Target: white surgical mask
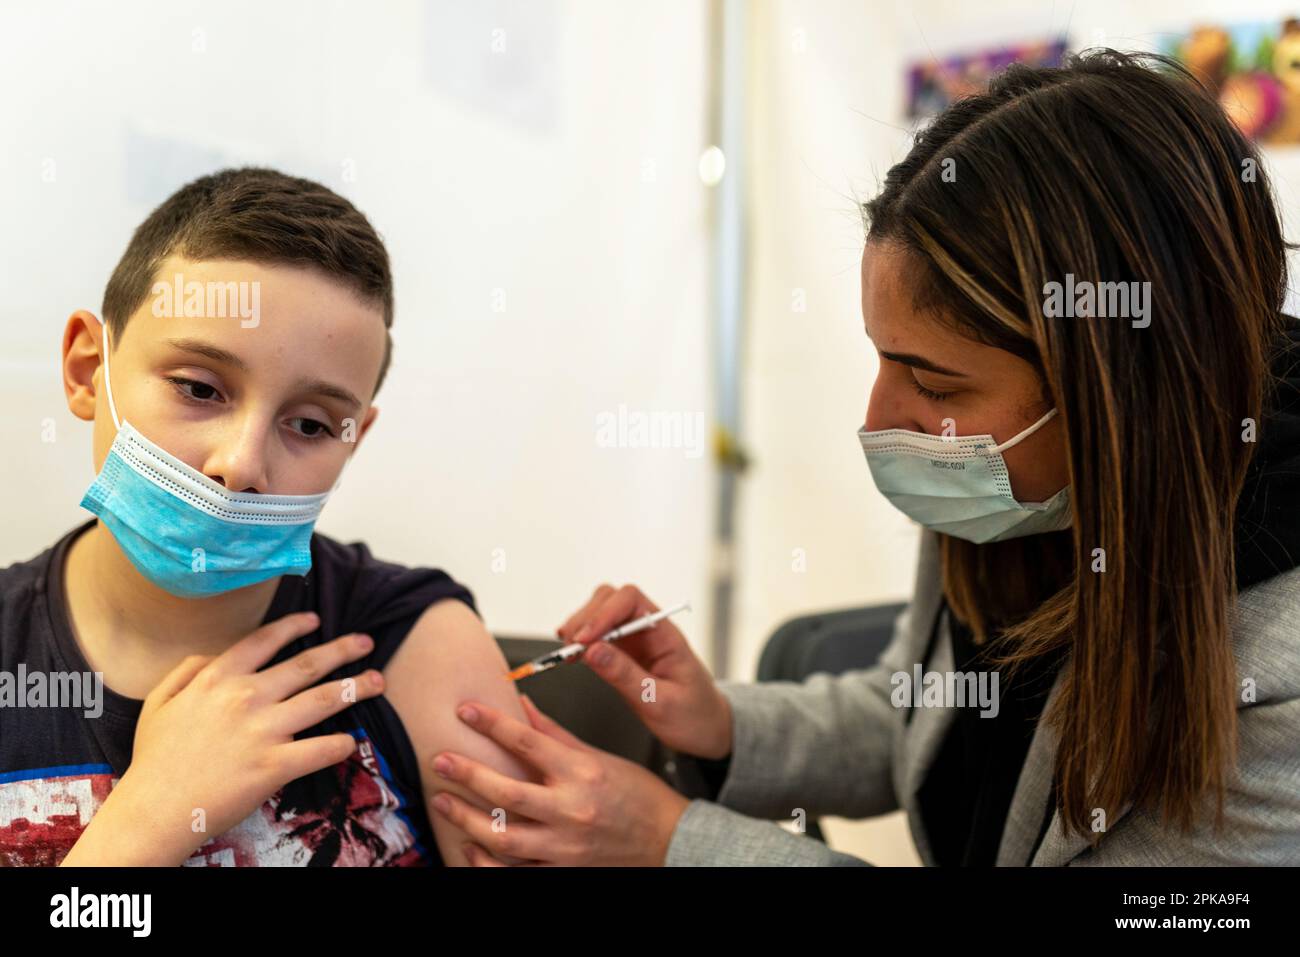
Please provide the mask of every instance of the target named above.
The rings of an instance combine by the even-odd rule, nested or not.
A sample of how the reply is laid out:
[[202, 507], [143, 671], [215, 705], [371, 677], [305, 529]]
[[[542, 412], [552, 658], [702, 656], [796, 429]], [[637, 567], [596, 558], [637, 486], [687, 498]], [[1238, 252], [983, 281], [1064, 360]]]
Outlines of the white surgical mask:
[[1071, 527], [1070, 487], [1068, 485], [1042, 503], [1018, 503], [1012, 492], [1008, 470], [1001, 454], [1041, 428], [1058, 410], [1054, 408], [1036, 422], [999, 446], [992, 435], [937, 436], [900, 429], [874, 431], [858, 430], [859, 439], [876, 486], [896, 508], [929, 529], [980, 544]]

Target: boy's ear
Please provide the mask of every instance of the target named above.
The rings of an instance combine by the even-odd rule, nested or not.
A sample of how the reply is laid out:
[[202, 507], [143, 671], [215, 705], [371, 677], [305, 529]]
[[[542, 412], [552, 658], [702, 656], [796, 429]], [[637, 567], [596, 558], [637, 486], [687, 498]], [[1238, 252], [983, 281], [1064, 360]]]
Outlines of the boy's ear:
[[379, 412], [379, 407], [371, 404], [363, 420], [358, 426], [352, 450], [350, 455], [355, 453], [362, 440], [373, 424], [376, 419]]
[[79, 309], [68, 318], [62, 340], [62, 372], [64, 389], [70, 412], [84, 421], [93, 421], [95, 417], [96, 398], [103, 379], [96, 377], [102, 364], [103, 330], [99, 321], [93, 313]]

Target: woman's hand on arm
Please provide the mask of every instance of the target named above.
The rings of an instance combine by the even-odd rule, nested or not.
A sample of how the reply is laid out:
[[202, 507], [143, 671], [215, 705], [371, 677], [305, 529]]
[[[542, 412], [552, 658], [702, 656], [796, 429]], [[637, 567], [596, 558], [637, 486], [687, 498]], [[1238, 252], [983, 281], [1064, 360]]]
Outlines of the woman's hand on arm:
[[539, 783], [518, 781], [454, 752], [439, 756], [447, 758], [446, 780], [470, 790], [488, 806], [505, 809], [509, 822], [505, 828], [493, 827], [493, 818], [459, 797], [442, 792], [448, 799], [446, 812], [434, 805], [434, 814], [443, 816], [469, 835], [474, 844], [468, 848], [469, 862], [479, 867], [524, 861], [539, 865], [662, 866], [677, 823], [690, 802], [645, 767], [585, 744], [528, 703], [529, 723], [524, 723], [479, 701], [467, 701], [457, 710], [464, 722], [534, 769]]
[[[620, 854], [647, 864], [647, 813], [654, 794], [654, 829], [663, 831], [660, 864], [676, 817], [668, 820], [681, 797], [649, 771], [588, 746], [553, 724], [552, 737], [531, 726], [515, 684], [505, 679], [509, 669], [499, 647], [477, 616], [460, 601], [446, 600], [428, 608], [385, 669], [386, 696], [403, 721], [415, 750], [435, 837], [447, 865], [497, 863], [590, 863], [594, 854]], [[630, 820], [638, 846], [620, 849], [620, 842], [590, 825], [599, 801], [608, 800], [608, 791], [585, 788], [588, 777], [612, 790], [626, 789], [636, 793], [611, 800], [610, 808], [635, 804]], [[458, 706], [471, 702], [492, 721], [496, 734], [458, 717]], [[467, 843], [489, 848], [496, 857], [489, 862], [486, 854], [466, 855]], [[443, 814], [432, 801], [441, 794], [451, 803]], [[434, 763], [441, 757], [448, 761], [448, 773], [441, 775]], [[539, 764], [537, 747], [544, 740], [551, 745]]]

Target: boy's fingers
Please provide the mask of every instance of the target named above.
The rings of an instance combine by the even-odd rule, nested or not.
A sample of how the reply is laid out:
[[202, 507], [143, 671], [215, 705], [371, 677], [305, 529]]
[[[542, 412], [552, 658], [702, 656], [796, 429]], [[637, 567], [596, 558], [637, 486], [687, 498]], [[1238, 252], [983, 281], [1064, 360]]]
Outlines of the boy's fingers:
[[322, 645], [309, 648], [257, 674], [254, 680], [258, 682], [265, 700], [279, 702], [294, 693], [316, 684], [345, 664], [364, 658], [374, 647], [373, 639], [366, 635], [353, 633], [335, 639]]
[[214, 660], [213, 656], [191, 655], [185, 658], [152, 689], [146, 699], [146, 704], [159, 705], [173, 697], [186, 687], [201, 670]]
[[292, 735], [314, 726], [325, 719], [341, 712], [359, 701], [374, 697], [382, 693], [384, 685], [382, 673], [372, 669], [356, 676], [323, 683], [299, 692], [286, 700], [272, 706], [274, 727], [277, 732], [287, 735]]
[[294, 740], [278, 746], [278, 756], [281, 762], [279, 778], [286, 783], [346, 760], [357, 748], [357, 741], [346, 731]]
[[261, 668], [274, 657], [276, 653], [295, 639], [310, 634], [320, 626], [319, 616], [314, 612], [301, 612], [288, 615], [257, 629], [233, 645], [218, 658], [214, 665], [222, 674], [250, 674]]

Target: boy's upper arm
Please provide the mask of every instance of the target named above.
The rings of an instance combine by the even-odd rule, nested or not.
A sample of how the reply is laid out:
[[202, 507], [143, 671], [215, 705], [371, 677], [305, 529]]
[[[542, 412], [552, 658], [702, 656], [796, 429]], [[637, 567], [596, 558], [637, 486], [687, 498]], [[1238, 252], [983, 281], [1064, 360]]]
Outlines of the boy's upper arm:
[[[423, 795], [426, 801], [439, 791], [450, 790], [467, 801], [490, 811], [481, 799], [457, 783], [438, 776], [431, 765], [438, 752], [453, 751], [520, 779], [530, 779], [533, 772], [494, 742], [465, 725], [454, 711], [463, 700], [474, 699], [527, 723], [514, 683], [502, 679], [509, 669], [500, 648], [473, 611], [459, 600], [446, 599], [429, 606], [417, 621], [383, 671], [386, 696], [402, 721], [417, 758]], [[469, 836], [429, 808], [428, 812], [443, 859], [449, 866], [466, 863], [460, 846]]]

